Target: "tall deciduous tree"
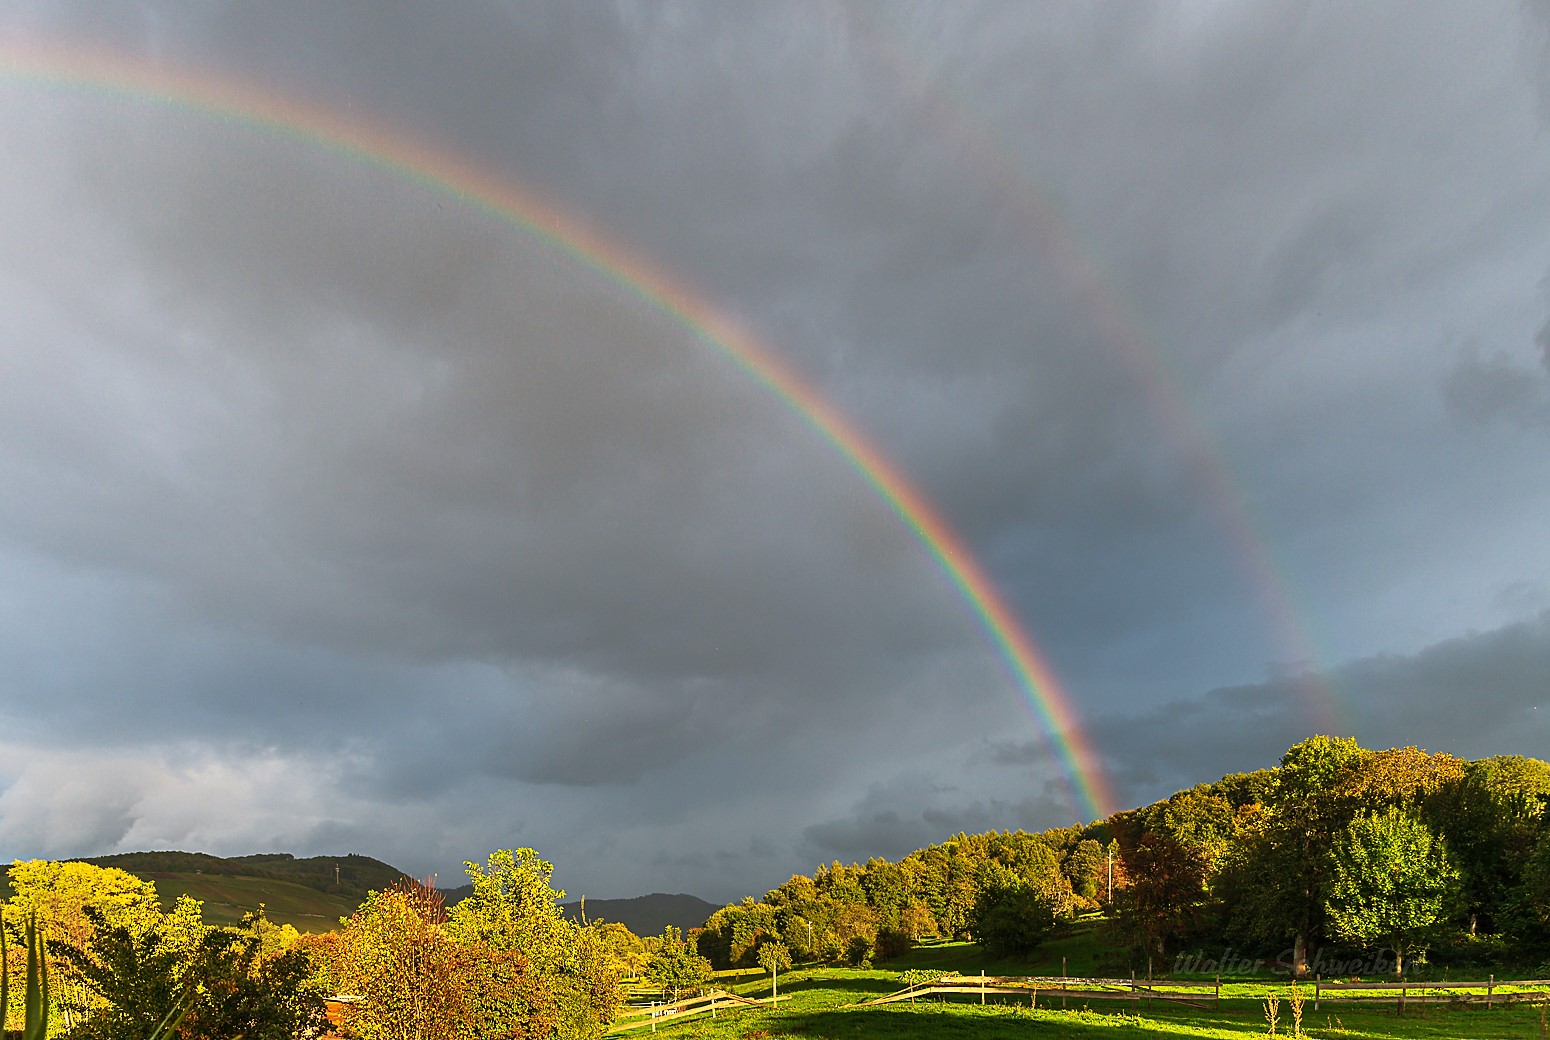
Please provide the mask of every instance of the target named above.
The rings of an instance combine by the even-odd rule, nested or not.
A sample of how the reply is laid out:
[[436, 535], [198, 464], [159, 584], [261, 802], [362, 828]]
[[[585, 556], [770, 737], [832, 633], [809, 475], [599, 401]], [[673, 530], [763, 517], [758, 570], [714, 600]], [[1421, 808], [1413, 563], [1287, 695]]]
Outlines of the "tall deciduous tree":
[[1450, 864], [1444, 843], [1425, 824], [1400, 808], [1391, 807], [1379, 813], [1364, 813], [1353, 820], [1334, 840], [1329, 853], [1329, 885], [1325, 906], [1331, 930], [1337, 937], [1370, 945], [1380, 944], [1395, 951], [1397, 973], [1402, 974], [1406, 954], [1425, 945], [1426, 936], [1444, 917], [1458, 886], [1459, 872]]

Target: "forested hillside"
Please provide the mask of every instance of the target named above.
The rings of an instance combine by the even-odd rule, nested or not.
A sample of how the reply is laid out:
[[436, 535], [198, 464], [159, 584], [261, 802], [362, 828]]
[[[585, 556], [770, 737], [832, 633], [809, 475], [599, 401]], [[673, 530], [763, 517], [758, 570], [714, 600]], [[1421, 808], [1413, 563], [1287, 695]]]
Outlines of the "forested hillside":
[[1222, 778], [1081, 827], [957, 836], [894, 861], [821, 865], [811, 877], [797, 875], [762, 898], [719, 909], [696, 938], [701, 952], [719, 966], [752, 964], [762, 942], [779, 940], [799, 958], [863, 962], [897, 955], [923, 936], [972, 938], [1003, 953], [1031, 952], [1054, 930], [1083, 910], [1106, 910], [1103, 937], [1119, 963], [1168, 964], [1184, 950], [1235, 950], [1305, 971], [1379, 951], [1392, 969], [1428, 949], [1434, 960], [1452, 963], [1538, 962], [1550, 953], [1550, 764], [1533, 758], [1499, 757], [1473, 761], [1411, 748], [1371, 751], [1348, 739], [1317, 736], [1295, 745], [1271, 768]]

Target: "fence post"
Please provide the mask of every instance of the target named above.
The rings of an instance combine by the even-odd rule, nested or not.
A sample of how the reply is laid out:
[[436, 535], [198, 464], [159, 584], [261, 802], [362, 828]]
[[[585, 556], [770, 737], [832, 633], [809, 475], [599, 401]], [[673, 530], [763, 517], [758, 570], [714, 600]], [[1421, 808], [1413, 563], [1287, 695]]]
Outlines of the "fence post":
[[1136, 984], [1136, 971], [1132, 969], [1131, 991], [1133, 1004], [1133, 1013], [1138, 1012], [1139, 1006], [1139, 995]]
[[1319, 1010], [1319, 1005], [1321, 985], [1321, 973], [1316, 974], [1315, 985], [1315, 994], [1314, 1009], [1315, 1011]]
[[1488, 1010], [1493, 1006], [1494, 986], [1494, 972], [1488, 976], [1488, 982], [1487, 1005]]
[[1063, 1011], [1066, 1007], [1066, 999], [1065, 992], [1068, 987], [1067, 964], [1066, 957], [1062, 956], [1062, 994], [1061, 1007]]
[[1214, 1009], [1219, 1011], [1220, 1005], [1220, 976], [1218, 973], [1215, 977], [1215, 988]]
[[1406, 998], [1407, 984], [1402, 981], [1401, 984], [1397, 1012], [1399, 1015], [1403, 1015], [1405, 1007]]
[[981, 976], [981, 982], [980, 1001], [981, 1005], [985, 1005], [986, 987], [985, 971], [982, 967]]

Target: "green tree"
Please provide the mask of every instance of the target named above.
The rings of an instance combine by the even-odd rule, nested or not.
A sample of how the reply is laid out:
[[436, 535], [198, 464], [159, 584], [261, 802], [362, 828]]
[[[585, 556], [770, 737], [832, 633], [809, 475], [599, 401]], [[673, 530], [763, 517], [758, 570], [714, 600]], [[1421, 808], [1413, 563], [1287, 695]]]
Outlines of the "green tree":
[[567, 1038], [599, 1036], [620, 1004], [619, 966], [609, 952], [607, 940], [591, 927], [578, 925], [565, 919], [559, 905], [565, 894], [551, 885], [553, 866], [530, 847], [491, 852], [485, 864], [464, 863], [473, 891], [449, 912], [446, 930], [449, 937], [460, 945], [522, 954], [530, 961], [533, 971], [551, 988], [559, 1011], [558, 1036]]
[[[86, 910], [94, 908], [108, 926], [121, 927], [137, 934], [162, 922], [162, 912], [154, 885], [117, 868], [106, 868], [84, 863], [36, 860], [15, 862], [9, 870], [12, 895], [8, 903], [7, 926], [15, 930], [35, 915], [39, 929], [50, 937], [47, 955], [53, 985], [52, 996], [66, 1026], [75, 1024], [93, 999], [80, 973], [54, 952], [57, 944], [86, 950], [97, 929]], [[7, 937], [19, 941], [19, 933]]]
[[701, 987], [711, 976], [710, 962], [693, 950], [676, 927], [668, 926], [660, 937], [655, 937], [651, 945], [655, 947], [645, 965], [644, 976], [651, 984], [665, 990], [671, 990], [675, 1001], [682, 990]]
[[1272, 942], [1292, 941], [1294, 975], [1306, 975], [1310, 947], [1323, 938], [1326, 930], [1324, 893], [1328, 877], [1330, 843], [1355, 814], [1359, 771], [1368, 753], [1352, 739], [1319, 735], [1295, 744], [1283, 757], [1268, 792], [1264, 815], [1251, 833], [1241, 835], [1236, 848], [1227, 851], [1233, 930], [1248, 938]]
[[1426, 936], [1445, 916], [1458, 885], [1458, 871], [1450, 864], [1444, 843], [1425, 824], [1401, 809], [1391, 807], [1379, 813], [1364, 813], [1353, 820], [1335, 840], [1329, 852], [1329, 885], [1325, 907], [1332, 932], [1339, 938], [1371, 945], [1381, 944], [1395, 951], [1397, 973], [1402, 975], [1406, 953], [1424, 946]]
[[788, 948], [782, 943], [771, 941], [760, 945], [757, 955], [758, 964], [772, 975], [772, 1003], [778, 994], [778, 970], [791, 968], [791, 961]]
[[89, 1005], [77, 1008], [81, 1020], [67, 1032], [70, 1040], [122, 1040], [127, 1037], [148, 1037], [180, 1009], [184, 1014], [175, 1034], [184, 1040], [286, 1040], [315, 1032], [323, 1023], [323, 998], [312, 983], [310, 966], [300, 949], [263, 955], [265, 925], [261, 912], [248, 915], [242, 928], [201, 928], [193, 937], [175, 914], [166, 915], [165, 924], [136, 930], [110, 924], [103, 911], [89, 906], [85, 912], [95, 931], [88, 949], [59, 943], [56, 951], [79, 975], [93, 998]]
[[1053, 929], [1056, 918], [1056, 905], [1047, 893], [1009, 869], [994, 862], [986, 866], [981, 882], [979, 896], [974, 905], [969, 924], [975, 939], [995, 955], [1024, 955], [1038, 948]]
[[559, 905], [566, 893], [551, 886], [553, 864], [544, 860], [531, 848], [492, 851], [483, 866], [470, 861], [464, 864], [473, 892], [454, 906], [448, 915], [447, 931], [455, 940], [522, 952], [541, 967], [557, 968], [567, 961], [572, 931]]

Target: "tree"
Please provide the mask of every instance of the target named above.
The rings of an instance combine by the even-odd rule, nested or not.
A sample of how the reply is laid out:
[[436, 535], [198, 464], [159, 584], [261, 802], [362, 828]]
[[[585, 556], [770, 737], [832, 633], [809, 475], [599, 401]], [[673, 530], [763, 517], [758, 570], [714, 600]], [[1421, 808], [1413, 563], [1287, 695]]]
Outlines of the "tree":
[[1396, 973], [1402, 975], [1406, 953], [1422, 946], [1429, 931], [1444, 917], [1458, 886], [1459, 874], [1449, 861], [1444, 843], [1426, 825], [1401, 809], [1392, 807], [1380, 813], [1365, 813], [1353, 820], [1335, 840], [1329, 854], [1329, 886], [1325, 907], [1331, 929], [1337, 937], [1370, 945], [1381, 943], [1396, 954]]
[[448, 933], [460, 942], [481, 942], [493, 948], [519, 951], [544, 968], [557, 968], [567, 960], [571, 929], [559, 906], [566, 893], [550, 886], [554, 865], [544, 860], [531, 848], [492, 851], [483, 866], [470, 861], [464, 864], [473, 892], [453, 907], [448, 916]]
[[530, 847], [491, 852], [485, 864], [464, 863], [473, 891], [453, 908], [447, 920], [447, 935], [459, 945], [520, 954], [527, 958], [535, 975], [551, 988], [558, 1011], [557, 1035], [564, 1037], [600, 1036], [620, 1002], [618, 962], [610, 955], [607, 940], [589, 926], [581, 926], [566, 920], [558, 904], [565, 894], [551, 885], [553, 866]]
[[991, 862], [986, 867], [980, 886], [980, 893], [971, 913], [969, 925], [976, 940], [996, 955], [1020, 955], [1032, 952], [1043, 942], [1053, 928], [1056, 917], [1055, 907], [1045, 893], [1007, 868]]
[[761, 944], [758, 950], [757, 958], [759, 965], [772, 974], [772, 1004], [778, 995], [778, 969], [788, 969], [792, 966], [788, 948], [783, 943], [771, 941]]
[[346, 1009], [346, 1027], [361, 1040], [454, 1040], [461, 1013], [458, 950], [443, 928], [445, 916], [439, 895], [432, 888], [407, 881], [383, 893], [371, 893], [354, 915], [344, 921], [337, 946], [339, 958], [331, 971], [331, 979], [347, 993], [363, 998]]
[[1187, 848], [1164, 833], [1147, 833], [1125, 857], [1127, 872], [1131, 878], [1122, 919], [1146, 951], [1150, 963], [1153, 954], [1164, 955], [1170, 938], [1188, 934], [1198, 925], [1206, 900], [1207, 853], [1197, 848]]
[[655, 937], [652, 943], [655, 947], [645, 966], [644, 976], [652, 984], [664, 990], [672, 989], [674, 1001], [682, 990], [701, 987], [711, 975], [710, 962], [693, 950], [682, 938], [680, 930], [669, 925], [660, 937]]
[[1265, 796], [1268, 804], [1256, 830], [1244, 835], [1228, 855], [1229, 887], [1233, 892], [1233, 930], [1247, 937], [1272, 942], [1293, 941], [1293, 975], [1306, 975], [1309, 950], [1325, 933], [1324, 891], [1328, 876], [1330, 843], [1355, 814], [1358, 771], [1369, 754], [1352, 739], [1319, 735], [1302, 741], [1287, 751]]
[[[76, 1010], [82, 1018], [70, 1031], [71, 1040], [112, 1040], [150, 1035], [178, 1009], [186, 1009], [175, 1034], [184, 1040], [222, 1040], [239, 1035], [247, 1040], [286, 1040], [315, 1032], [323, 1024], [323, 996], [312, 984], [310, 966], [304, 953], [295, 949], [263, 953], [265, 931], [272, 931], [260, 912], [248, 915], [242, 928], [203, 928], [191, 932], [176, 910], [159, 924], [137, 931], [111, 924], [102, 910], [89, 906], [84, 912], [95, 930], [88, 948], [59, 943], [56, 952], [78, 974], [93, 1000]], [[190, 905], [198, 913], [198, 901], [180, 900], [179, 908], [185, 916]]]
[[14, 863], [10, 869], [12, 896], [9, 901], [8, 928], [17, 929], [35, 914], [39, 929], [50, 937], [47, 955], [56, 1000], [64, 1012], [65, 1025], [73, 1025], [93, 1000], [78, 971], [54, 952], [57, 943], [85, 950], [97, 930], [86, 909], [95, 907], [108, 927], [123, 927], [136, 935], [161, 922], [163, 913], [153, 884], [118, 869], [77, 862], [34, 860]]
[[458, 1040], [546, 1040], [559, 1032], [561, 1007], [553, 991], [534, 969], [527, 957], [514, 951], [493, 949], [480, 945], [462, 945], [456, 949], [454, 971], [460, 1002], [457, 1030]]

